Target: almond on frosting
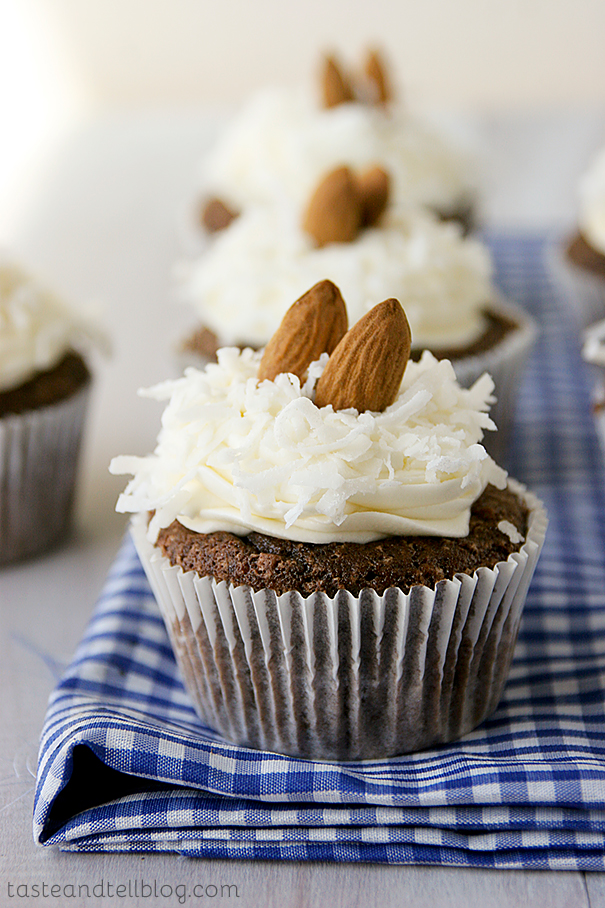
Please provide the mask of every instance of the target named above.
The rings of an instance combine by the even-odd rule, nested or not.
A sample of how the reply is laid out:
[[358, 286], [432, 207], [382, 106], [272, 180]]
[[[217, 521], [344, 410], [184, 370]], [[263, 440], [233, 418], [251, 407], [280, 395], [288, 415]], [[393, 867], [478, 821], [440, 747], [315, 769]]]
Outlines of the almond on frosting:
[[331, 55], [326, 55], [323, 60], [321, 76], [321, 90], [322, 100], [324, 108], [330, 108], [355, 100], [355, 95], [353, 89], [348, 79], [345, 75], [336, 59]]
[[375, 306], [346, 333], [332, 352], [315, 389], [315, 403], [319, 408], [330, 405], [335, 409], [353, 408], [361, 412], [368, 411], [383, 412], [396, 398], [411, 351], [411, 334], [408, 321], [399, 302], [392, 298]]
[[361, 194], [355, 176], [347, 166], [341, 166], [324, 176], [313, 193], [303, 216], [303, 229], [314, 241], [317, 246], [321, 247], [331, 243], [347, 243], [355, 240], [362, 226], [363, 216], [363, 204]]
[[272, 379], [284, 372], [296, 375], [302, 380], [312, 362], [318, 359], [326, 351], [329, 355], [336, 348], [347, 330], [348, 318], [344, 302], [337, 286], [327, 279], [316, 284], [289, 308], [276, 332], [265, 347], [259, 366], [258, 380]]
[[321, 97], [324, 108], [330, 108], [357, 100], [368, 104], [385, 105], [393, 99], [393, 92], [387, 72], [387, 68], [381, 52], [374, 48], [369, 50], [366, 54], [363, 66], [363, 70], [360, 74], [349, 76], [334, 55], [324, 55], [322, 63], [320, 83]]
[[387, 208], [390, 182], [389, 175], [381, 168], [377, 166], [369, 169], [361, 174], [355, 174], [347, 165], [337, 168], [324, 176], [314, 191], [303, 215], [302, 227], [319, 247], [336, 242], [345, 243], [354, 241], [361, 230], [376, 225]]
[[371, 49], [367, 54], [364, 66], [364, 71], [366, 78], [370, 84], [374, 103], [385, 105], [393, 99], [393, 92], [385, 63], [380, 52], [375, 49]]

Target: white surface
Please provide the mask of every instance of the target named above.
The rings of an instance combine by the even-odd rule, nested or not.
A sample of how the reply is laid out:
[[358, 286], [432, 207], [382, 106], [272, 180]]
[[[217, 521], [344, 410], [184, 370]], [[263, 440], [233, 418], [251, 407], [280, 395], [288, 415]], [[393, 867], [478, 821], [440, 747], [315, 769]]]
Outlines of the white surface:
[[[8, 898], [8, 885], [62, 885], [116, 885], [134, 880], [167, 885], [236, 884], [241, 906], [324, 906], [327, 892], [333, 906], [430, 906], [504, 908], [528, 904], [535, 908], [605, 906], [605, 874], [457, 870], [440, 868], [234, 862], [181, 859], [175, 856], [69, 855], [33, 846], [31, 830], [32, 799], [38, 741], [48, 696], [63, 665], [68, 663], [87, 621], [122, 534], [125, 520], [112, 512], [123, 479], [108, 476], [107, 463], [116, 453], [143, 453], [151, 448], [158, 429], [159, 405], [136, 397], [136, 389], [173, 373], [171, 342], [177, 340], [191, 321], [189, 313], [170, 299], [170, 269], [178, 251], [176, 216], [194, 183], [197, 158], [213, 133], [213, 122], [199, 113], [157, 114], [95, 121], [71, 138], [49, 166], [34, 206], [21, 217], [22, 228], [14, 234], [14, 247], [29, 265], [41, 270], [58, 290], [75, 300], [97, 298], [105, 304], [107, 321], [114, 329], [114, 358], [99, 364], [83, 460], [76, 532], [65, 547], [41, 559], [0, 570], [0, 729], [0, 816], [2, 822], [0, 904], [58, 905], [58, 898]], [[484, 216], [491, 225], [542, 228], [573, 223], [576, 176], [603, 135], [604, 113], [576, 113], [492, 118], [479, 123], [492, 164]], [[102, 905], [152, 905], [150, 898], [124, 899], [105, 896]], [[85, 905], [92, 901], [68, 897], [64, 904]], [[176, 894], [154, 904], [178, 905]]]

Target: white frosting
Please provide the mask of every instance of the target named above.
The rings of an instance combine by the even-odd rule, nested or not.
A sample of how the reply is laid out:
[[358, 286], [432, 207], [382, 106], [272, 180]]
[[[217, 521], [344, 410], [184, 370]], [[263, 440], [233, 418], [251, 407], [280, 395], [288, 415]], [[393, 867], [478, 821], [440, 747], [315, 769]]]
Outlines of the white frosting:
[[232, 123], [203, 166], [203, 193], [217, 196], [241, 211], [253, 204], [266, 204], [285, 198], [297, 205], [303, 204], [322, 177], [337, 166], [345, 164], [357, 169], [379, 164], [391, 174], [394, 203], [427, 205], [448, 212], [469, 201], [474, 192], [469, 158], [435, 130], [409, 113], [355, 102], [322, 110], [313, 94], [285, 89], [270, 89], [257, 94]]
[[605, 254], [605, 148], [596, 157], [590, 167], [581, 180], [579, 190], [580, 201], [579, 220], [579, 226], [582, 233], [594, 249]]
[[256, 381], [260, 354], [227, 347], [219, 352], [219, 361], [202, 371], [189, 368], [183, 378], [156, 386], [145, 394], [159, 400], [168, 400], [155, 452], [147, 457], [120, 456], [111, 461], [110, 471], [135, 475], [118, 501], [118, 511], [142, 512], [156, 510], [149, 529], [149, 540], [155, 541], [159, 528], [167, 526], [176, 518], [191, 530], [207, 533], [222, 530], [246, 536], [250, 530], [306, 542], [353, 541], [362, 543], [391, 535], [414, 534], [459, 537], [468, 533], [471, 506], [489, 482], [503, 488], [507, 474], [493, 462], [480, 442], [484, 429], [495, 428], [487, 412], [493, 389], [492, 379], [485, 373], [469, 391], [459, 387], [449, 360], [438, 362], [426, 351], [419, 363], [408, 362], [397, 400], [382, 413], [317, 408], [312, 400], [315, 383], [328, 357], [313, 365], [303, 389], [295, 376], [282, 374], [273, 381]]
[[286, 206], [267, 208], [257, 206], [246, 211], [214, 240], [207, 252], [178, 269], [182, 296], [196, 311], [202, 323], [214, 331], [223, 345], [247, 343], [258, 347], [266, 343], [290, 305], [319, 280], [328, 278], [338, 285], [348, 308], [350, 325], [382, 299], [394, 297], [401, 302], [410, 323], [415, 348], [467, 345], [478, 337], [484, 328], [482, 309], [495, 297], [491, 281], [491, 260], [485, 247], [476, 240], [461, 237], [458, 225], [442, 223], [422, 211], [389, 211], [380, 226], [363, 231], [353, 243], [333, 243], [318, 249], [299, 226], [300, 213]]
[[53, 368], [67, 352], [81, 341], [83, 336], [90, 334], [89, 328], [55, 296], [35, 283], [29, 275], [19, 268], [0, 259], [0, 391], [15, 388], [32, 378], [36, 372]]

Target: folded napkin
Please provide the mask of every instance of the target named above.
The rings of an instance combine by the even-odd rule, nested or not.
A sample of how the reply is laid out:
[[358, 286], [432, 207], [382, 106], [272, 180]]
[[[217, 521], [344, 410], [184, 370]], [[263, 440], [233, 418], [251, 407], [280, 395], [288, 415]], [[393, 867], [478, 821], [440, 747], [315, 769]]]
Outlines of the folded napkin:
[[436, 864], [483, 867], [605, 870], [605, 473], [591, 415], [588, 372], [582, 363], [570, 313], [557, 300], [543, 266], [545, 237], [491, 236], [498, 282], [507, 295], [529, 308], [543, 330], [523, 388], [509, 465], [512, 473], [543, 497], [551, 518], [547, 539], [530, 589], [509, 681], [499, 708], [489, 720], [459, 742], [396, 759], [340, 764], [309, 761], [233, 746], [199, 723], [183, 688], [164, 627], [131, 541], [124, 541], [82, 643], [50, 701], [42, 737], [34, 809], [34, 832], [37, 842], [75, 851], [172, 851], [191, 856]]

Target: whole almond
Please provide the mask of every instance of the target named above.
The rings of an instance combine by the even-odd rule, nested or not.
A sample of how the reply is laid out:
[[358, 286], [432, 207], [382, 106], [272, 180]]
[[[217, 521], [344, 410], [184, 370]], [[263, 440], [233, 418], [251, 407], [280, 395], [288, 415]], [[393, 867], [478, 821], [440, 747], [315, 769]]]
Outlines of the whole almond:
[[332, 353], [347, 330], [348, 320], [345, 304], [338, 287], [329, 280], [323, 280], [315, 285], [295, 302], [286, 313], [279, 327], [267, 344], [259, 366], [258, 380], [273, 379], [280, 373], [292, 373], [302, 378], [311, 362], [316, 361], [325, 352]]
[[206, 230], [211, 233], [220, 231], [226, 228], [237, 217], [237, 213], [232, 210], [219, 198], [210, 198], [206, 203], [202, 212], [202, 223]]
[[388, 173], [381, 168], [377, 166], [364, 172], [358, 179], [358, 188], [362, 201], [362, 222], [364, 227], [370, 227], [377, 223], [387, 207], [389, 197], [390, 181]]
[[384, 105], [391, 101], [393, 96], [383, 59], [377, 50], [370, 50], [367, 55], [365, 65], [365, 74], [371, 85], [372, 92], [374, 103]]
[[368, 410], [378, 412], [385, 410], [396, 398], [409, 357], [411, 346], [411, 333], [407, 318], [398, 300], [391, 298], [377, 305], [358, 321], [344, 336], [332, 354], [316, 386], [315, 403], [320, 408], [331, 404], [334, 410], [354, 408], [360, 412]]
[[343, 166], [334, 170], [321, 180], [309, 202], [303, 218], [303, 228], [315, 241], [320, 247], [333, 242], [352, 242], [357, 236], [362, 226], [362, 202], [356, 178], [348, 167]]
[[350, 83], [333, 56], [326, 56], [324, 59], [321, 77], [322, 100], [324, 108], [331, 108], [350, 101], [354, 100], [354, 93]]

